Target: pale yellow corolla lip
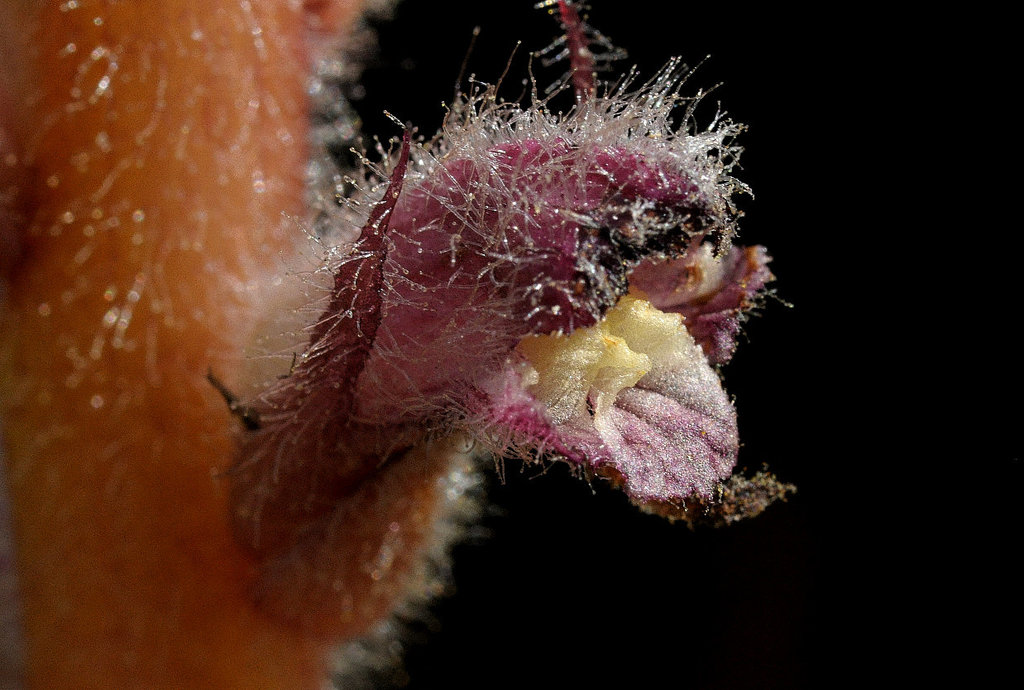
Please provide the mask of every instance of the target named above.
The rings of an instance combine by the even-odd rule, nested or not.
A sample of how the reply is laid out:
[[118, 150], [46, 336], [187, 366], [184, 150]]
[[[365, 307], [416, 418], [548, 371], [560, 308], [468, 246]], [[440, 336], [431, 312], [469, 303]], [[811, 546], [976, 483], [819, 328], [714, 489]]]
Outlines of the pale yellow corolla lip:
[[661, 312], [640, 295], [628, 294], [620, 299], [598, 324], [576, 330], [567, 335], [558, 334], [529, 336], [519, 343], [517, 350], [527, 360], [529, 368], [524, 378], [528, 391], [546, 407], [551, 421], [558, 425], [590, 418], [599, 420], [608, 412], [621, 390], [632, 387], [680, 347], [691, 342], [680, 314]]

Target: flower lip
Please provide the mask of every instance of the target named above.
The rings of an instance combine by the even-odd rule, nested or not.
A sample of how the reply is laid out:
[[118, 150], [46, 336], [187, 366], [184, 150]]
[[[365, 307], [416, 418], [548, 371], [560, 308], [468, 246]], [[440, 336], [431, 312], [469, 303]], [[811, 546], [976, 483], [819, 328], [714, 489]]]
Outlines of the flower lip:
[[631, 295], [622, 298], [596, 327], [580, 330], [570, 336], [538, 336], [523, 341], [518, 350], [538, 373], [528, 390], [544, 408], [560, 444], [575, 449], [574, 461], [622, 486], [633, 501], [641, 505], [683, 503], [689, 496], [711, 497], [717, 484], [728, 477], [735, 463], [738, 447], [734, 410], [714, 370], [709, 367], [700, 348], [686, 330], [681, 316], [658, 311], [647, 301]]

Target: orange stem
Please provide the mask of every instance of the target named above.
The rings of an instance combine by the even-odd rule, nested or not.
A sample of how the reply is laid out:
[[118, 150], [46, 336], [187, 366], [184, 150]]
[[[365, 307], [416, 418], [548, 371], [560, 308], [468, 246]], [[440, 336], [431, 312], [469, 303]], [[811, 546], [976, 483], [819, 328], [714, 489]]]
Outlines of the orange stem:
[[5, 294], [0, 319], [0, 401], [26, 640], [26, 678], [30, 687], [319, 687], [324, 675], [324, 642], [272, 621], [251, 603], [255, 564], [234, 540], [229, 527], [225, 470], [231, 460], [233, 421], [223, 400], [204, 376], [210, 367], [230, 384], [240, 363], [263, 272], [276, 270], [301, 217], [307, 122], [304, 87], [307, 72], [305, 38], [312, 10], [320, 28], [348, 23], [355, 3], [317, 3], [305, 9], [284, 1], [172, 0], [145, 3], [81, 0], [76, 2], [6, 3], [0, 14], [5, 43], [0, 115], [0, 181], [16, 202], [0, 214]]

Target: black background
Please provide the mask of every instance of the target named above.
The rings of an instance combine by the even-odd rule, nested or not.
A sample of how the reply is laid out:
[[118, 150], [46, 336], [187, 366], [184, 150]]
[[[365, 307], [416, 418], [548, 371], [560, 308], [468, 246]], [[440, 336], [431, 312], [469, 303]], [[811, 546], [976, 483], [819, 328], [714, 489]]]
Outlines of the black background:
[[[956, 628], [950, 639], [988, 635], [989, 614], [1012, 624], [1020, 608], [1019, 567], [1011, 565], [1013, 549], [989, 550], [988, 543], [1020, 543], [1016, 490], [1023, 476], [1016, 431], [1021, 406], [988, 404], [981, 432], [963, 418], [945, 431], [932, 408], [976, 405], [950, 389], [949, 378], [986, 378], [985, 372], [945, 359], [931, 375], [928, 341], [968, 347], [948, 290], [926, 297], [954, 271], [958, 261], [933, 261], [914, 209], [927, 203], [904, 182], [914, 171], [919, 122], [891, 93], [912, 73], [890, 48], [902, 40], [898, 30], [842, 14], [826, 19], [782, 8], [743, 14], [731, 4], [676, 5], [593, 1], [589, 21], [630, 54], [619, 68], [637, 64], [646, 78], [676, 54], [692, 65], [711, 55], [690, 79], [690, 91], [720, 85], [697, 112], [702, 125], [710, 121], [718, 104], [747, 127], [739, 177], [752, 187], [757, 199], [745, 201], [739, 244], [764, 244], [772, 255], [777, 296], [745, 329], [737, 355], [723, 370], [726, 388], [736, 398], [742, 444], [740, 465], [756, 470], [763, 463], [800, 489], [796, 496], [753, 520], [723, 530], [691, 530], [636, 511], [619, 493], [572, 478], [565, 469], [507, 466], [504, 484], [491, 472], [486, 537], [471, 539], [454, 550], [455, 593], [433, 607], [434, 619], [405, 650], [410, 688], [561, 687], [793, 688], [921, 678], [922, 666], [940, 670], [967, 651], [958, 641], [948, 659], [941, 644], [916, 661], [907, 651], [949, 626], [951, 613], [987, 611], [981, 628]], [[501, 3], [405, 1], [392, 21], [378, 24], [381, 54], [362, 79], [367, 95], [356, 104], [367, 134], [393, 137], [399, 128], [380, 114], [384, 108], [429, 136], [440, 125], [475, 25], [482, 28], [466, 70], [485, 82], [497, 80], [520, 39], [502, 94], [515, 99], [523, 89], [528, 52], [545, 47], [558, 33], [554, 20], [527, 2]], [[962, 547], [979, 556], [970, 585], [949, 577], [951, 567], [963, 566]], [[935, 489], [927, 477], [947, 473], [949, 460], [960, 463], [952, 488]], [[534, 68], [541, 86], [555, 79], [565, 67]], [[949, 446], [966, 437], [972, 452], [957, 458]], [[929, 300], [949, 309], [936, 319], [924, 306]], [[1019, 366], [999, 373], [1018, 385]]]

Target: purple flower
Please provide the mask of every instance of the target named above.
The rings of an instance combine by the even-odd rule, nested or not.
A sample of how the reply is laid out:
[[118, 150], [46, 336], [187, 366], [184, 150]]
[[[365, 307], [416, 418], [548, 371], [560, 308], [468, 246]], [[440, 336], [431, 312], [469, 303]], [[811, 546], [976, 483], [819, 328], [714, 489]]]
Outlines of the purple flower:
[[286, 616], [338, 589], [348, 567], [333, 555], [339, 540], [359, 538], [345, 528], [349, 506], [372, 492], [396, 511], [417, 509], [393, 486], [396, 476], [427, 474], [440, 443], [450, 452], [559, 458], [621, 487], [640, 507], [676, 518], [728, 521], [757, 512], [789, 489], [767, 476], [731, 479], [739, 446], [734, 409], [713, 366], [730, 359], [741, 320], [771, 278], [764, 249], [732, 247], [737, 214], [732, 198], [747, 189], [729, 174], [737, 152], [730, 143], [741, 127], [724, 120], [697, 134], [680, 130], [670, 119], [680, 100], [675, 62], [635, 93], [627, 84], [601, 98], [584, 91], [569, 116], [553, 115], [540, 103], [528, 108], [497, 101], [490, 89], [456, 104], [432, 146], [413, 144], [408, 132], [387, 170], [388, 184], [353, 243], [339, 250], [328, 300], [289, 376], [274, 382], [252, 406], [256, 428], [246, 433], [232, 483], [238, 534], [259, 554], [264, 572], [262, 597]]

